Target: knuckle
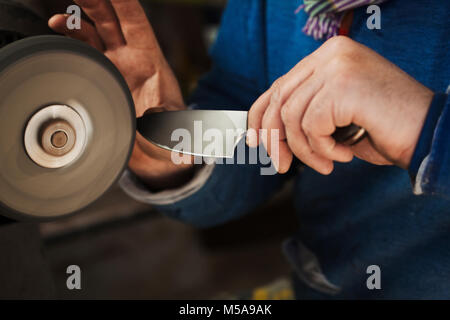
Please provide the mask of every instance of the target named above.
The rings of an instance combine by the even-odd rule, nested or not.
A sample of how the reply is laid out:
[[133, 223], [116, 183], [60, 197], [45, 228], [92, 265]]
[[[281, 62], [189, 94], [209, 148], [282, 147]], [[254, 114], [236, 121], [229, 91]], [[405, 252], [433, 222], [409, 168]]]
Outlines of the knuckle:
[[270, 121], [268, 114], [268, 112], [265, 112], [262, 119], [261, 124], [261, 128], [266, 129], [269, 127]]
[[278, 103], [280, 100], [281, 94], [282, 80], [283, 79], [279, 78], [272, 84], [272, 92], [270, 102], [271, 104], [276, 103]]
[[262, 111], [255, 109], [257, 108], [251, 108], [248, 113], [248, 119], [249, 127], [254, 128], [258, 126], [259, 126], [258, 120], [260, 112]]
[[325, 142], [325, 141], [318, 139], [315, 137], [311, 137], [311, 144], [312, 150], [318, 154], [323, 156], [325, 157], [329, 157], [332, 153], [333, 149], [333, 145], [330, 144]]
[[298, 146], [295, 153], [298, 158], [302, 161], [306, 163], [310, 162], [309, 161], [309, 159], [312, 153], [312, 151], [307, 143]]
[[281, 77], [277, 79], [272, 83], [271, 89], [274, 90], [279, 89], [280, 85], [281, 87], [282, 77]]
[[304, 116], [302, 120], [302, 127], [304, 131], [309, 136], [312, 132], [314, 124], [315, 126], [320, 125], [320, 118], [319, 118], [317, 110], [311, 107], [310, 107]]
[[332, 155], [335, 149], [336, 145], [336, 141], [333, 139], [331, 139], [329, 143], [325, 144], [324, 144], [319, 145], [321, 146], [324, 154], [328, 155]]
[[347, 49], [352, 44], [352, 40], [346, 36], [338, 35], [331, 38], [324, 43], [324, 45], [330, 47], [330, 49], [338, 50]]
[[329, 65], [332, 71], [339, 74], [342, 73], [346, 73], [348, 69], [352, 67], [353, 65], [353, 61], [351, 57], [350, 57], [346, 54], [339, 54], [334, 57], [331, 60]]
[[312, 131], [312, 121], [310, 121], [309, 117], [306, 117], [306, 116], [302, 119], [301, 126], [301, 127], [303, 131], [306, 135], [310, 135]]
[[287, 102], [281, 109], [280, 114], [282, 121], [285, 125], [287, 125], [291, 124], [294, 117], [294, 114], [292, 104], [291, 102]]
[[330, 62], [331, 66], [331, 70], [332, 76], [331, 78], [334, 85], [339, 89], [344, 89], [348, 87], [352, 78], [353, 78], [355, 73], [354, 70], [353, 62], [351, 58], [345, 55], [339, 55]]

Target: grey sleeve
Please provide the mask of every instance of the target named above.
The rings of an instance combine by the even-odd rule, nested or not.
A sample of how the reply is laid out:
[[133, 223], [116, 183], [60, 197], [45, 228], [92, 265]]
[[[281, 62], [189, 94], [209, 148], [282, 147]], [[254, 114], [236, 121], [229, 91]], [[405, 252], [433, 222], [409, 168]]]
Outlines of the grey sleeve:
[[119, 181], [119, 185], [127, 195], [140, 202], [156, 205], [166, 205], [175, 203], [190, 196], [200, 189], [204, 185], [211, 175], [215, 167], [215, 163], [210, 165], [204, 165], [198, 168], [194, 174], [193, 178], [186, 184], [178, 188], [165, 190], [158, 192], [152, 192], [138, 180], [136, 176], [129, 170], [125, 171]]

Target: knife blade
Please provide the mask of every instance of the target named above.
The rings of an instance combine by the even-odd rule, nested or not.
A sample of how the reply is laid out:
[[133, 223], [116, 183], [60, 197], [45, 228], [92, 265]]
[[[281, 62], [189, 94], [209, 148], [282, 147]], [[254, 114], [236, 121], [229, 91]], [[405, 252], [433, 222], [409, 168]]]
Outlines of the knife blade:
[[[248, 128], [247, 125], [248, 111], [221, 110], [181, 110], [179, 111], [167, 111], [147, 113], [137, 119], [137, 130], [142, 136], [152, 143], [164, 149], [191, 155], [218, 158], [232, 158], [236, 146], [245, 134]], [[333, 133], [333, 137], [340, 143], [351, 145], [355, 144], [362, 140], [366, 135], [365, 129], [352, 124], [350, 126], [339, 128]]]
[[182, 110], [180, 111], [168, 111], [149, 113], [137, 119], [137, 129], [140, 134], [155, 145], [168, 150], [199, 156], [203, 156], [221, 158], [232, 158], [234, 154], [234, 149], [247, 130], [247, 120], [248, 112], [244, 111], [218, 110]]

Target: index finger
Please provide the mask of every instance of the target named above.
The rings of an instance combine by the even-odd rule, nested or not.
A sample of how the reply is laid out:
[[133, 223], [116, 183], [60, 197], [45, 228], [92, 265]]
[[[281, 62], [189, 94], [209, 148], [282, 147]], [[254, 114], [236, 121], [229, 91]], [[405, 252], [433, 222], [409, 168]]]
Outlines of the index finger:
[[302, 122], [302, 126], [311, 147], [313, 151], [325, 158], [341, 162], [350, 162], [353, 157], [353, 153], [350, 147], [343, 144], [339, 143], [331, 136], [337, 127], [342, 127], [348, 125], [352, 122], [352, 117], [350, 112], [336, 111], [336, 106], [330, 99], [330, 93], [325, 90], [321, 90], [318, 94], [316, 94], [306, 109]]
[[258, 146], [259, 142], [258, 133], [261, 128], [262, 124], [262, 120], [266, 109], [270, 101], [271, 95], [271, 90], [269, 89], [262, 95], [256, 100], [250, 109], [248, 115], [248, 129], [253, 129], [254, 134], [247, 136], [247, 142], [248, 146], [254, 148]]
[[[120, 24], [122, 32], [126, 42], [130, 44], [138, 45], [142, 43], [150, 43], [159, 48], [158, 43], [144, 10], [138, 0], [111, 0], [111, 3], [114, 9]], [[143, 37], [151, 42], [142, 41]]]
[[106, 48], [112, 49], [125, 43], [117, 18], [113, 8], [109, 0], [74, 0], [75, 3], [79, 5], [90, 19], [94, 22], [96, 29]]

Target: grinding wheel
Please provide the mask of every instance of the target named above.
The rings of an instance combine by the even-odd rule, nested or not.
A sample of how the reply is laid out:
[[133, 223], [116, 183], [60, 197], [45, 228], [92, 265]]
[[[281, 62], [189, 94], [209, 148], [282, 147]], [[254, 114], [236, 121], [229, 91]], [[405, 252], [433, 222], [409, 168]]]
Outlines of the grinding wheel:
[[0, 50], [0, 198], [1, 214], [17, 219], [49, 219], [70, 214], [87, 206], [97, 199], [112, 186], [126, 166], [133, 146], [135, 135], [135, 112], [132, 98], [126, 83], [114, 65], [100, 52], [79, 41], [60, 36], [38, 36], [15, 42]]

